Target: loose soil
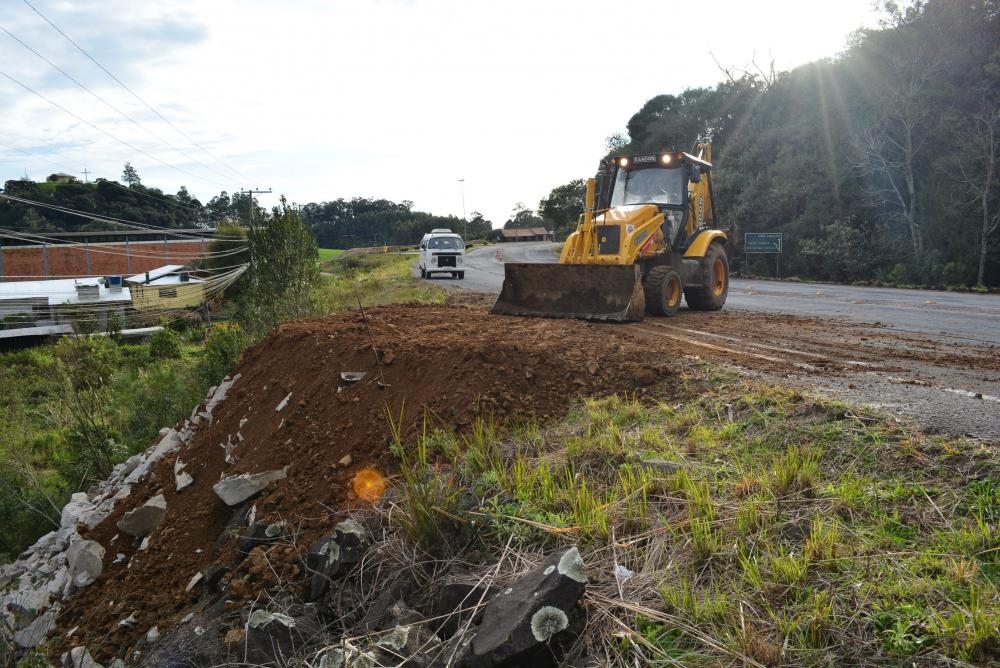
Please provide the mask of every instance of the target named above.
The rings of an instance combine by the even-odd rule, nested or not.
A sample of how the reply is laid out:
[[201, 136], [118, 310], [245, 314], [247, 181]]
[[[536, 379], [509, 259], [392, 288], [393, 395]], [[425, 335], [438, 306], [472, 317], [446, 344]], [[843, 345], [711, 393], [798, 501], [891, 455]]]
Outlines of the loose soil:
[[[228, 396], [177, 455], [164, 458], [103, 523], [84, 535], [106, 546], [105, 570], [97, 582], [73, 595], [65, 604], [53, 642], [56, 654], [70, 645], [85, 644], [99, 662], [121, 655], [156, 624], [164, 632], [203, 598], [202, 585], [185, 591], [193, 576], [217, 565], [228, 582], [234, 608], [280, 580], [293, 583], [300, 574], [300, 555], [359, 502], [349, 484], [357, 471], [370, 466], [391, 477], [398, 466], [389, 448], [392, 441], [391, 419], [398, 422], [408, 444], [426, 424], [465, 432], [479, 416], [530, 418], [543, 421], [563, 416], [578, 397], [633, 391], [670, 379], [670, 355], [651, 356], [649, 348], [629, 335], [579, 321], [514, 318], [487, 315], [481, 307], [396, 305], [361, 312], [282, 325], [246, 354], [236, 370], [241, 375]], [[227, 508], [211, 489], [221, 477], [287, 468], [287, 476], [251, 500], [257, 521], [285, 521], [295, 543], [238, 560], [237, 544], [248, 508]], [[122, 514], [161, 492], [167, 499], [167, 515], [145, 549], [115, 527]], [[178, 494], [175, 490], [173, 465], [178, 457], [196, 482]], [[367, 372], [359, 382], [344, 382], [342, 372]], [[119, 621], [133, 614], [138, 621], [131, 630], [119, 627]], [[225, 463], [225, 443], [235, 443], [233, 464]]]

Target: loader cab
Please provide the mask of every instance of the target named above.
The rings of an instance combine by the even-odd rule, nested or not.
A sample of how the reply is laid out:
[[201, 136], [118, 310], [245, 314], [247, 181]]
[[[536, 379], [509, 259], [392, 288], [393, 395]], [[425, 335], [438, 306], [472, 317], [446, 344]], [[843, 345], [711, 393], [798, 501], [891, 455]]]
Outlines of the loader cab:
[[673, 248], [682, 248], [687, 245], [684, 240], [694, 229], [705, 222], [703, 203], [696, 224], [689, 224], [689, 217], [696, 202], [692, 202], [691, 193], [697, 183], [698, 190], [707, 190], [701, 187], [703, 179], [711, 170], [711, 164], [695, 156], [682, 152], [662, 152], [664, 153], [614, 157], [605, 159], [602, 163], [598, 178], [597, 209], [613, 209], [653, 204], [666, 215], [663, 232]]
[[448, 274], [454, 278], [464, 279], [464, 242], [460, 235], [452, 233], [450, 229], [435, 229], [423, 236], [419, 245], [419, 265], [421, 278], [430, 278], [433, 273]]

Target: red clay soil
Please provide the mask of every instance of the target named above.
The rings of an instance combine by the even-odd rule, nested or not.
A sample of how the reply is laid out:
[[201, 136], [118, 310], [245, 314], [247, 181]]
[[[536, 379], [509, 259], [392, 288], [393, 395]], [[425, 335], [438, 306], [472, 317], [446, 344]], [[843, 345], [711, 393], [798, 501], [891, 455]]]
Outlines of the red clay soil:
[[[154, 624], [167, 631], [201, 596], [201, 586], [185, 591], [191, 577], [213, 565], [225, 567], [235, 562], [238, 530], [225, 529], [234, 514], [210, 489], [221, 477], [288, 467], [287, 479], [273, 484], [253, 500], [257, 521], [286, 521], [300, 551], [333, 528], [351, 506], [361, 504], [350, 490], [350, 481], [358, 469], [371, 466], [391, 476], [397, 464], [388, 447], [391, 435], [387, 413], [403, 417], [404, 442], [412, 443], [427, 413], [437, 425], [462, 431], [479, 415], [534, 417], [540, 421], [563, 416], [577, 397], [635, 390], [667, 375], [669, 366], [649, 361], [649, 351], [624, 332], [580, 322], [488, 316], [481, 309], [458, 306], [393, 305], [367, 311], [371, 331], [358, 311], [334, 318], [285, 323], [246, 353], [237, 370], [242, 375], [213, 416], [175, 456], [166, 457], [113, 513], [85, 537], [101, 542], [107, 549], [104, 574], [94, 584], [76, 593], [65, 604], [54, 640], [56, 652], [83, 643], [103, 663], [127, 650]], [[277, 575], [294, 580], [299, 570], [297, 552], [287, 544], [271, 550], [265, 564], [260, 549], [227, 576], [236, 602], [275, 581]], [[147, 550], [115, 527], [122, 514], [161, 492], [167, 500], [167, 517], [152, 535]], [[178, 456], [196, 482], [178, 494], [175, 490], [173, 465]], [[344, 383], [340, 372], [365, 371], [369, 374], [357, 383]], [[226, 464], [223, 443], [234, 441], [236, 463]], [[132, 630], [119, 627], [118, 622], [134, 613], [139, 620]], [[373, 343], [381, 361], [387, 387], [380, 387]], [[279, 413], [275, 408], [290, 394], [288, 405]], [[339, 464], [349, 454], [350, 465]]]

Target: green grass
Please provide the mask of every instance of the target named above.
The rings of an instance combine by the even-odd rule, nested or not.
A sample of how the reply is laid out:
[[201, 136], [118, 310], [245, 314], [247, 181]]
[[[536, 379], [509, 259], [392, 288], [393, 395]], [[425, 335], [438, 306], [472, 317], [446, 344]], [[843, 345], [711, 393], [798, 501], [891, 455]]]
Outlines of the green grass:
[[[896, 665], [988, 662], [1000, 648], [1000, 464], [995, 450], [977, 443], [914, 434], [855, 408], [774, 387], [756, 386], [709, 366], [686, 368], [684, 390], [659, 401], [624, 397], [585, 400], [560, 424], [548, 429], [521, 426], [505, 436], [501, 425], [481, 423], [470, 437], [428, 428], [418, 444], [398, 444], [404, 466], [436, 480], [431, 498], [422, 500], [409, 492], [411, 472], [402, 483], [406, 512], [410, 538], [435, 554], [488, 563], [510, 540], [525, 550], [579, 544], [589, 567], [590, 643], [606, 648], [611, 664], [632, 665], [633, 660], [691, 665]], [[620, 590], [611, 573], [617, 562], [640, 574]], [[647, 456], [668, 463], [653, 467], [641, 464]], [[608, 642], [610, 632], [629, 642]]]
[[397, 303], [442, 303], [447, 295], [446, 290], [424, 281], [412, 279], [410, 266], [414, 260], [413, 255], [397, 254], [373, 254], [369, 255], [342, 255], [326, 264], [324, 270], [330, 275], [321, 277], [321, 283], [317, 293], [317, 299], [324, 313], [332, 314], [351, 308], [356, 308], [359, 295], [363, 306]]
[[319, 260], [322, 263], [334, 259], [342, 255], [345, 251], [341, 249], [328, 249], [320, 248], [319, 250], [318, 248]]

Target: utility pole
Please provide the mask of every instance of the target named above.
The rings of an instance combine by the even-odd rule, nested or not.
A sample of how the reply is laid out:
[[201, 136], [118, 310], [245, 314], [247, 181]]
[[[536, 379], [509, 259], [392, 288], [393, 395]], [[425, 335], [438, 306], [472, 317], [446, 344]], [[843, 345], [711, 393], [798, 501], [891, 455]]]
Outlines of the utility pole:
[[255, 209], [253, 194], [269, 194], [273, 191], [269, 188], [266, 190], [252, 189], [244, 190], [240, 190], [238, 194], [245, 195], [243, 194], [249, 195], [250, 221], [250, 227], [253, 227], [254, 221], [254, 207]]
[[85, 177], [85, 183], [89, 183], [89, 179], [88, 178], [89, 172], [87, 168], [84, 168], [83, 173]]
[[460, 184], [461, 192], [462, 205], [463, 215], [463, 240], [467, 242], [467, 223], [465, 203], [464, 194], [464, 178], [458, 179]]

